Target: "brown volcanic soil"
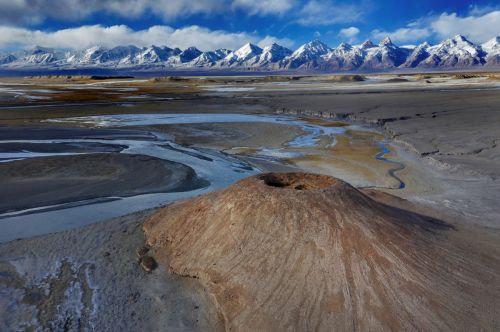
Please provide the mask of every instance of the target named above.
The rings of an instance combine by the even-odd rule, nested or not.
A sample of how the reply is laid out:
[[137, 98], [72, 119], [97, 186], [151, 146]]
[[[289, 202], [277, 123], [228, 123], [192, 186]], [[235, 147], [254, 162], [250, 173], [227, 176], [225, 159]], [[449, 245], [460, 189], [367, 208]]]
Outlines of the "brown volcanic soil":
[[297, 331], [372, 330], [498, 330], [500, 326], [498, 260], [475, 254], [468, 244], [460, 243], [453, 234], [459, 232], [441, 221], [389, 206], [373, 200], [345, 182], [326, 176], [302, 173], [271, 173], [244, 179], [226, 189], [170, 205], [156, 213], [144, 224], [145, 236], [161, 266], [168, 264], [175, 274], [199, 279], [212, 298], [226, 330], [249, 331], [261, 330], [270, 331], [293, 330]]

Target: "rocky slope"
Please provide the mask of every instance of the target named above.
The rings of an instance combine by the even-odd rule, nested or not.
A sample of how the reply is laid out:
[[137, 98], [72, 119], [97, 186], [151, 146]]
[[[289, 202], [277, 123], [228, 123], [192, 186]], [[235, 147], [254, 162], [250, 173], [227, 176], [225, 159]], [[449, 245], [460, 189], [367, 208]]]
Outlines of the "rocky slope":
[[99, 68], [140, 70], [216, 68], [222, 70], [299, 70], [352, 71], [356, 70], [373, 71], [415, 68], [434, 68], [438, 69], [496, 67], [500, 62], [500, 37], [496, 37], [481, 45], [477, 45], [459, 34], [436, 45], [425, 43], [418, 46], [397, 46], [387, 37], [377, 45], [369, 41], [356, 45], [342, 44], [334, 49], [317, 40], [307, 43], [292, 51], [275, 43], [263, 49], [256, 45], [249, 43], [234, 51], [223, 49], [202, 52], [194, 46], [184, 50], [154, 46], [140, 48], [133, 46], [120, 46], [109, 49], [97, 46], [81, 51], [64, 51], [40, 47], [25, 51], [0, 54], [0, 69], [56, 69]]
[[449, 240], [455, 230], [443, 222], [379, 203], [346, 183], [331, 177], [304, 173], [272, 173], [247, 178], [223, 190], [167, 206], [154, 215], [143, 225], [147, 240], [161, 265], [168, 265], [175, 274], [199, 279], [212, 298], [226, 330], [245, 331], [259, 331], [406, 330], [496, 330], [500, 323], [495, 311], [498, 306], [498, 273], [491, 261], [489, 267], [464, 246]]

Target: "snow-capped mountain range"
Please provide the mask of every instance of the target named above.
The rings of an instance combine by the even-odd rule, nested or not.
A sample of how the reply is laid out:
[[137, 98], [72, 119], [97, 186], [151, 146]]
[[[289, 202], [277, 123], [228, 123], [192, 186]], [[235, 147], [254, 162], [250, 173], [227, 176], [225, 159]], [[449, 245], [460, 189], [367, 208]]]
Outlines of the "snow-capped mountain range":
[[340, 44], [337, 48], [332, 48], [317, 40], [304, 44], [294, 51], [288, 49], [275, 43], [262, 49], [256, 45], [249, 43], [234, 51], [223, 49], [203, 52], [195, 47], [184, 49], [154, 46], [140, 48], [133, 46], [120, 46], [109, 49], [97, 46], [81, 51], [62, 51], [41, 47], [36, 47], [30, 50], [0, 55], [0, 69], [65, 69], [96, 68], [141, 70], [156, 69], [216, 69], [274, 71], [293, 70], [348, 71], [380, 71], [413, 68], [432, 68], [443, 69], [489, 67], [493, 66], [500, 67], [500, 37], [496, 37], [481, 45], [476, 45], [460, 34], [434, 46], [426, 42], [416, 46], [396, 46], [388, 36], [377, 45], [368, 40], [359, 45]]

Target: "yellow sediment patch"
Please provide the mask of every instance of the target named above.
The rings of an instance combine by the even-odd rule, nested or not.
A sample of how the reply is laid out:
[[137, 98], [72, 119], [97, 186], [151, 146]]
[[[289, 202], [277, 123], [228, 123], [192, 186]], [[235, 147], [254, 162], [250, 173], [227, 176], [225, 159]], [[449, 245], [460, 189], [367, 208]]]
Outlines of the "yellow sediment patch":
[[394, 166], [375, 159], [374, 156], [380, 152], [380, 148], [376, 145], [376, 141], [382, 138], [380, 134], [368, 132], [348, 130], [345, 134], [336, 136], [337, 142], [335, 146], [321, 149], [304, 149], [305, 156], [287, 159], [287, 162], [307, 171], [328, 175], [335, 176], [348, 180], [354, 184], [359, 185], [392, 186], [398, 185], [394, 179], [388, 176], [387, 172]]
[[[287, 146], [285, 142], [281, 147], [286, 151], [303, 153], [300, 157], [282, 159], [282, 161], [306, 171], [339, 177], [358, 186], [371, 186], [392, 187], [400, 185], [397, 181], [388, 175], [388, 171], [395, 166], [377, 159], [373, 157], [381, 151], [377, 143], [384, 139], [383, 135], [372, 131], [361, 131], [349, 129], [343, 134], [336, 135], [336, 144], [330, 147], [332, 140], [330, 136], [321, 136], [318, 143], [313, 147], [296, 148]], [[231, 149], [230, 153], [247, 156], [258, 154], [259, 150], [259, 145], [252, 145], [242, 144]], [[349, 125], [342, 122], [337, 122], [320, 119], [312, 119], [302, 118], [306, 123], [330, 127], [337, 127]], [[398, 159], [392, 152], [387, 158]], [[268, 139], [273, 133], [264, 136]], [[260, 147], [272, 147], [265, 144]]]
[[[185, 82], [169, 81], [153, 81], [149, 80], [141, 81], [134, 79], [121, 81], [119, 80], [91, 80], [85, 77], [80, 78], [48, 77], [43, 77], [39, 78], [21, 79], [16, 80], [12, 79], [2, 79], [2, 82], [10, 84], [15, 88], [17, 83], [30, 95], [50, 98], [50, 102], [106, 102], [123, 101], [130, 97], [147, 95], [153, 98], [173, 94], [193, 94], [201, 91], [194, 82], [189, 81]], [[53, 92], [41, 92], [36, 90], [50, 90]]]
[[309, 124], [320, 125], [324, 127], [345, 127], [350, 125], [349, 123], [338, 121], [328, 121], [323, 119], [317, 118], [299, 118], [300, 120], [308, 123]]

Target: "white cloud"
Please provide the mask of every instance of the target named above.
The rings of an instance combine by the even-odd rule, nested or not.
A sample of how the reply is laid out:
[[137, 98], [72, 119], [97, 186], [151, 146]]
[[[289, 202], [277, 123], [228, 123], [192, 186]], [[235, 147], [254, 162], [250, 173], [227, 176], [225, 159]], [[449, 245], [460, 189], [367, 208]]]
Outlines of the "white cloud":
[[500, 5], [496, 5], [494, 6], [490, 5], [482, 6], [474, 5], [470, 5], [469, 8], [469, 15], [474, 16], [481, 16], [490, 12], [500, 10]]
[[392, 31], [373, 30], [372, 34], [374, 38], [379, 39], [389, 36], [394, 42], [406, 42], [421, 41], [428, 38], [440, 39], [449, 38], [459, 34], [463, 35], [475, 42], [482, 43], [500, 34], [500, 10], [495, 10], [487, 12], [482, 8], [472, 7], [469, 16], [462, 17], [454, 13], [443, 13], [438, 16], [423, 17], [409, 24], [405, 27]]
[[152, 14], [169, 22], [179, 17], [186, 17], [199, 14], [229, 13], [233, 10], [241, 10], [249, 15], [267, 15], [276, 14], [281, 15], [291, 9], [295, 5], [295, 0], [56, 0], [0, 0], [0, 21], [4, 24], [12, 24], [39, 23], [48, 18], [53, 18], [57, 20], [68, 21], [80, 20], [97, 13], [104, 13], [111, 14], [126, 18], [137, 18], [145, 14]]
[[134, 7], [137, 3], [141, 3], [144, 9], [137, 13], [137, 17], [145, 12], [150, 12], [159, 16], [168, 21], [172, 20], [178, 17], [184, 17], [196, 14], [210, 14], [224, 11], [227, 5], [224, 3], [228, 1], [206, 0], [201, 1], [195, 0], [126, 0], [116, 1], [111, 1], [116, 3], [116, 11], [126, 18], [129, 15], [127, 10], [119, 10], [122, 8], [122, 2], [128, 3], [129, 7]]
[[437, 20], [433, 21], [430, 26], [433, 32], [443, 38], [452, 36], [458, 34], [462, 34], [474, 41], [479, 42], [484, 42], [500, 34], [500, 9], [480, 16], [476, 16], [460, 17], [455, 13], [450, 14], [444, 13], [439, 16]]
[[360, 33], [360, 30], [356, 27], [355, 27], [351, 26], [353, 27], [344, 28], [340, 30], [338, 35], [343, 38], [347, 38], [350, 39], [354, 37]]
[[294, 43], [288, 39], [281, 39], [270, 36], [262, 37], [254, 33], [238, 32], [229, 32], [221, 30], [212, 30], [198, 26], [189, 26], [177, 29], [165, 25], [152, 27], [142, 30], [134, 30], [124, 25], [118, 25], [106, 27], [99, 25], [92, 25], [66, 29], [51, 32], [4, 26], [0, 26], [0, 48], [26, 48], [38, 45], [48, 47], [68, 49], [82, 49], [97, 45], [112, 47], [119, 45], [134, 45], [138, 46], [165, 45], [172, 47], [186, 48], [193, 45], [203, 50], [210, 50], [221, 48], [237, 49], [245, 43], [250, 42], [265, 46], [275, 41], [285, 46], [290, 46]]
[[276, 14], [281, 15], [290, 10], [294, 6], [295, 0], [233, 0], [232, 5], [233, 9], [241, 9], [246, 10], [248, 14], [253, 15], [259, 14], [262, 15]]
[[372, 36], [377, 40], [381, 40], [388, 36], [392, 41], [397, 42], [410, 42], [423, 40], [427, 38], [431, 35], [431, 31], [426, 28], [413, 28], [409, 27], [407, 28], [400, 28], [394, 31], [390, 32], [375, 30], [372, 31]]
[[305, 26], [312, 26], [327, 25], [359, 21], [364, 13], [362, 6], [350, 4], [338, 4], [332, 1], [328, 0], [319, 1], [315, 0], [309, 0], [300, 10], [298, 13], [296, 22]]
[[271, 36], [266, 36], [256, 43], [259, 47], [264, 47], [274, 44], [272, 43], [276, 43], [282, 46], [287, 47], [291, 47], [295, 44], [294, 43], [293, 41], [287, 38], [278, 38]]

